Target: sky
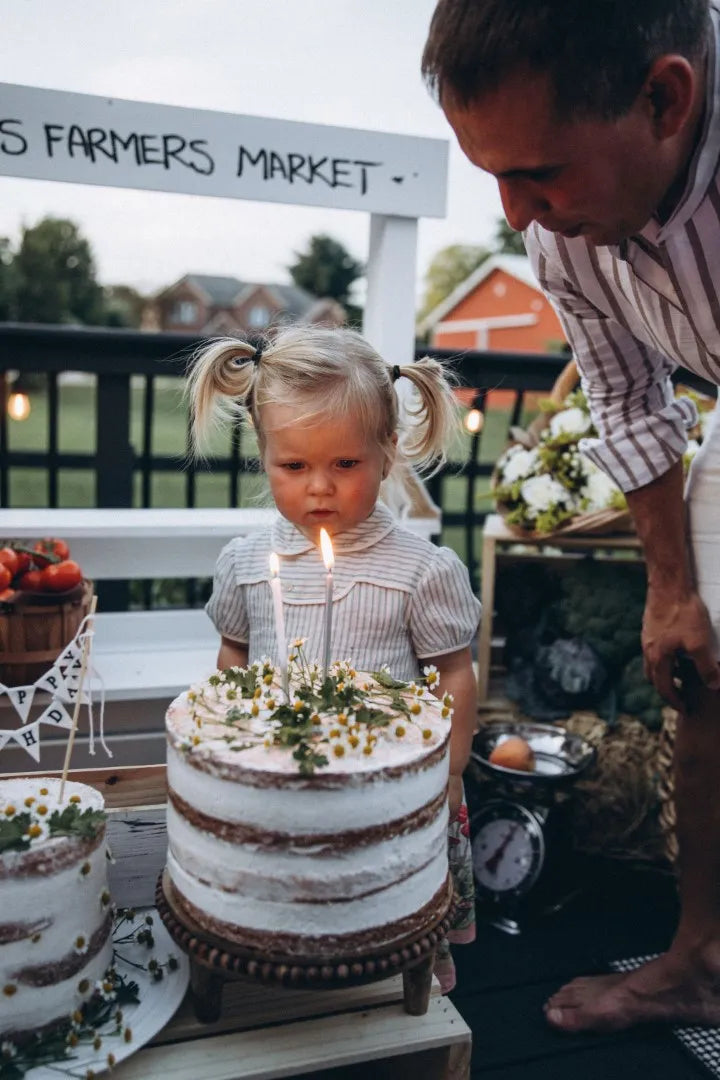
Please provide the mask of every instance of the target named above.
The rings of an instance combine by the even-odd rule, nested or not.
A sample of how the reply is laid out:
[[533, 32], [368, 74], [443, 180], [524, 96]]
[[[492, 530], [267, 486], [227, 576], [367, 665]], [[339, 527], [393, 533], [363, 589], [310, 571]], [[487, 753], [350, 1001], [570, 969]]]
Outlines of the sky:
[[[443, 116], [423, 85], [418, 66], [435, 0], [100, 0], [0, 0], [0, 78], [3, 82], [244, 114], [446, 139], [450, 145], [447, 218], [419, 221], [417, 289], [421, 297], [425, 272], [434, 253], [451, 243], [489, 244], [502, 211], [495, 182], [465, 161]], [[22, 226], [34, 224], [46, 214], [72, 218], [92, 245], [102, 284], [127, 283], [149, 294], [189, 272], [231, 275], [247, 281], [289, 282], [287, 266], [315, 232], [325, 232], [340, 240], [357, 259], [366, 260], [370, 217], [360, 212], [90, 186], [0, 176], [0, 234], [17, 244]]]

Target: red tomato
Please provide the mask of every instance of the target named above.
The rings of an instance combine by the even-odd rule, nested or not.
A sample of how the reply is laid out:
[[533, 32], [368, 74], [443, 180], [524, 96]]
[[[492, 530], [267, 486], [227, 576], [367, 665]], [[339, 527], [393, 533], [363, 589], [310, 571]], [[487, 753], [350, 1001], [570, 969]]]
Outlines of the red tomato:
[[16, 595], [16, 591], [11, 588], [4, 588], [0, 593], [0, 603], [12, 603]]
[[42, 587], [47, 590], [55, 592], [63, 592], [72, 588], [82, 580], [82, 571], [79, 565], [71, 560], [64, 560], [58, 563], [48, 565], [41, 572]]
[[65, 541], [53, 538], [46, 538], [39, 541], [34, 545], [34, 549], [38, 556], [35, 561], [41, 566], [45, 566], [54, 560], [46, 558], [44, 560], [41, 556], [54, 556], [59, 560], [67, 560], [70, 553], [69, 547]]
[[0, 564], [0, 591], [4, 590], [9, 586], [13, 576], [10, 570], [6, 565]]
[[19, 579], [17, 583], [18, 589], [25, 591], [43, 591], [42, 576], [42, 571], [38, 570], [31, 570], [24, 573]]
[[0, 563], [9, 569], [12, 577], [19, 571], [19, 558], [17, 553], [10, 547], [0, 548]]
[[32, 562], [30, 554], [27, 552], [14, 550], [18, 561], [17, 570], [14, 572], [19, 575], [24, 574], [30, 567]]

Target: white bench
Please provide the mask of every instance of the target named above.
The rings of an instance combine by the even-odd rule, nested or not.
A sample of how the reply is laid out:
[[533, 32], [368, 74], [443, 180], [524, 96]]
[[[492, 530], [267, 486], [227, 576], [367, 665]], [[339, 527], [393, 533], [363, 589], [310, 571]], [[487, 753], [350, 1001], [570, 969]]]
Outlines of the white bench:
[[[210, 577], [220, 550], [231, 538], [265, 529], [274, 515], [273, 509], [29, 509], [0, 511], [0, 538], [33, 541], [49, 535], [65, 539], [86, 576], [96, 581], [131, 579]], [[215, 668], [220, 638], [202, 609], [170, 609], [97, 614], [93, 661], [104, 683], [108, 723], [117, 764], [141, 764], [164, 760], [163, 717], [167, 703], [183, 689]], [[440, 532], [440, 513], [429, 508], [427, 515], [409, 518], [406, 525], [427, 539]], [[13, 767], [27, 768], [31, 760], [22, 750], [5, 749], [0, 771], [10, 771], [9, 757]], [[43, 768], [61, 767], [62, 739], [53, 747], [43, 753]], [[85, 740], [80, 738], [72, 760], [76, 767], [100, 762], [85, 755]]]

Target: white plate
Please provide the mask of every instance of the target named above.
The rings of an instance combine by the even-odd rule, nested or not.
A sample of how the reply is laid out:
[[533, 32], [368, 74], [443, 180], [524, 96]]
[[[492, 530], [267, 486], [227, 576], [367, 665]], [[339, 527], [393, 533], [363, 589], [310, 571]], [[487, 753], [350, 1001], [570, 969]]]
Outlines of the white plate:
[[[189, 959], [171, 938], [155, 909], [137, 909], [137, 916], [132, 925], [138, 929], [142, 926], [144, 917], [149, 914], [153, 916], [152, 932], [155, 944], [151, 949], [133, 942], [117, 946], [121, 955], [116, 958], [115, 967], [119, 973], [138, 984], [139, 1003], [122, 1005], [123, 1025], [131, 1028], [133, 1036], [131, 1042], [126, 1043], [122, 1035], [112, 1036], [116, 1025], [112, 1021], [97, 1030], [103, 1041], [101, 1049], [95, 1052], [91, 1044], [78, 1046], [71, 1057], [60, 1059], [56, 1065], [44, 1065], [31, 1069], [25, 1074], [26, 1080], [58, 1080], [59, 1076], [83, 1078], [87, 1069], [93, 1069], [97, 1075], [107, 1071], [107, 1054], [113, 1053], [117, 1065], [140, 1049], [171, 1019], [184, 997], [189, 981]], [[178, 961], [178, 968], [174, 971], [165, 970], [163, 979], [156, 983], [149, 973], [124, 962], [121, 956], [144, 965], [153, 957], [163, 964], [170, 954]], [[125, 923], [121, 932], [123, 936], [131, 924]]]

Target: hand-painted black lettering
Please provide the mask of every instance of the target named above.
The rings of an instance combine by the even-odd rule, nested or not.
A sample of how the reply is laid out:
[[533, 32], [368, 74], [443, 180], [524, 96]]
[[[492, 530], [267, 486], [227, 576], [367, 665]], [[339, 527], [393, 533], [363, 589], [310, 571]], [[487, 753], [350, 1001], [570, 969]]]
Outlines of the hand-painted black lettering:
[[263, 179], [268, 179], [268, 171], [267, 152], [264, 150], [260, 150], [255, 157], [242, 145], [239, 148], [237, 176], [239, 177], [243, 175], [245, 158], [252, 167], [262, 164], [263, 174]]
[[[141, 150], [141, 164], [160, 165], [164, 164], [161, 150], [157, 144], [157, 136], [150, 134], [140, 134], [139, 139]], [[160, 156], [152, 157], [153, 153]]]
[[347, 167], [350, 163], [349, 159], [341, 159], [333, 158], [331, 163], [332, 167], [332, 187], [352, 188], [354, 186], [352, 182], [344, 182], [343, 178], [347, 178], [351, 176], [350, 170]]
[[201, 148], [207, 145], [207, 140], [203, 139], [190, 140], [190, 148], [201, 157], [205, 159], [206, 167], [202, 169], [201, 165], [190, 160], [189, 164], [192, 169], [201, 175], [212, 175], [215, 169], [215, 164], [214, 160], [208, 151]]
[[72, 124], [68, 132], [67, 149], [70, 157], [75, 157], [76, 150], [82, 151], [82, 155], [86, 157], [91, 157], [91, 151], [84, 130], [78, 125]]
[[302, 174], [302, 170], [306, 162], [306, 158], [304, 154], [290, 152], [288, 155], [288, 181], [292, 184], [296, 175], [304, 180], [308, 179]]
[[320, 171], [328, 160], [327, 155], [316, 162], [310, 154], [308, 160], [310, 171], [308, 181], [311, 185], [316, 178], [321, 180], [326, 184], [331, 187], [333, 186], [331, 178], [325, 175]]
[[64, 125], [56, 124], [46, 124], [43, 125], [45, 134], [47, 155], [51, 158], [54, 157], [53, 144], [62, 141], [62, 132], [65, 130]]
[[355, 160], [352, 163], [360, 168], [360, 175], [361, 179], [360, 188], [360, 194], [366, 194], [368, 187], [368, 179], [367, 170], [370, 168], [374, 168], [378, 167], [383, 163], [379, 162]]
[[28, 148], [28, 140], [18, 131], [14, 131], [9, 128], [9, 125], [22, 125], [22, 121], [8, 118], [0, 120], [0, 135], [6, 138], [0, 138], [0, 152], [4, 153], [10, 156], [19, 156], [25, 153]]
[[116, 161], [111, 150], [104, 146], [108, 139], [108, 133], [105, 129], [99, 128], [90, 128], [87, 132], [87, 140], [91, 161], [96, 162], [99, 154], [103, 154], [107, 158], [111, 160]]
[[287, 179], [285, 165], [281, 156], [272, 150], [270, 154], [269, 172], [270, 178], [274, 178], [277, 172], [283, 179]]
[[115, 130], [110, 130], [110, 137], [114, 156], [113, 160], [118, 161], [118, 146], [123, 152], [131, 148], [135, 156], [136, 164], [141, 165], [140, 153], [137, 135], [133, 133], [128, 136], [124, 140]]

